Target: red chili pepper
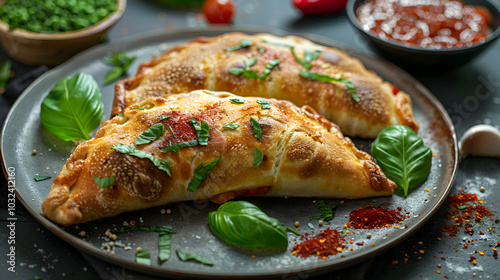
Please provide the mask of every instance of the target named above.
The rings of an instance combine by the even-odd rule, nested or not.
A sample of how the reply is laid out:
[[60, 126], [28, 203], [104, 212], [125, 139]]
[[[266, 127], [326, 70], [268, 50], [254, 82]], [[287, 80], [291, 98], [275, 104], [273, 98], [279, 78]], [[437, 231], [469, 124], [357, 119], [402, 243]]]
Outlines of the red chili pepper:
[[293, 4], [307, 16], [312, 15], [317, 15], [333, 13], [342, 11], [345, 7], [347, 3], [347, 0], [293, 0]]

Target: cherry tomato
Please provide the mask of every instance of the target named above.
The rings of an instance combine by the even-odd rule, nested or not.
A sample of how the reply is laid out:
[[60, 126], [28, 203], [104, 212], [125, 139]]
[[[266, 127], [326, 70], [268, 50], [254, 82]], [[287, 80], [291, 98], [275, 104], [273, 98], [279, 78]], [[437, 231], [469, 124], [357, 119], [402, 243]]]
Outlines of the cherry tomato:
[[343, 10], [347, 4], [347, 0], [293, 0], [293, 3], [298, 9], [302, 11], [304, 15], [318, 15], [338, 12]]
[[206, 0], [203, 5], [202, 8], [203, 13], [209, 22], [215, 24], [227, 24], [231, 22], [233, 18], [235, 11], [235, 6], [232, 0]]

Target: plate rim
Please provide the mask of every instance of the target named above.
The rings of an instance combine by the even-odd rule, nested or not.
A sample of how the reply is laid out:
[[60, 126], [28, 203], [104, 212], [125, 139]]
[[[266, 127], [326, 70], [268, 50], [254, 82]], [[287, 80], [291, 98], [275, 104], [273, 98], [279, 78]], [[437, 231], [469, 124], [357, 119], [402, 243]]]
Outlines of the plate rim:
[[90, 243], [78, 238], [64, 230], [30, 207], [18, 192], [16, 187], [16, 197], [36, 220], [57, 236], [74, 247], [102, 260], [115, 265], [122, 266], [137, 272], [158, 276], [197, 277], [274, 277], [287, 274], [309, 273], [318, 274], [322, 272], [337, 270], [358, 263], [382, 253], [395, 246], [411, 236], [419, 229], [436, 213], [443, 203], [451, 189], [458, 170], [459, 158], [458, 142], [455, 128], [445, 108], [429, 90], [415, 78], [399, 67], [381, 58], [369, 55], [337, 41], [318, 35], [307, 33], [290, 32], [275, 28], [249, 25], [237, 25], [230, 27], [189, 27], [179, 28], [172, 32], [161, 29], [140, 33], [111, 42], [99, 45], [84, 51], [78, 54], [66, 62], [44, 73], [25, 89], [12, 106], [3, 125], [0, 136], [0, 160], [5, 177], [8, 178], [2, 148], [4, 144], [4, 135], [9, 119], [19, 104], [39, 82], [75, 64], [80, 60], [95, 53], [103, 52], [126, 43], [138, 42], [156, 37], [160, 37], [165, 40], [180, 38], [192, 38], [199, 37], [201, 32], [210, 32], [214, 33], [221, 32], [269, 33], [281, 36], [294, 35], [304, 37], [316, 43], [330, 47], [335, 47], [358, 59], [371, 59], [397, 71], [399, 76], [416, 83], [421, 94], [436, 108], [444, 123], [451, 133], [453, 162], [449, 181], [444, 194], [421, 219], [417, 224], [406, 230], [395, 239], [390, 242], [371, 248], [366, 251], [340, 259], [336, 259], [336, 263], [324, 265], [312, 264], [311, 268], [295, 270], [281, 270], [274, 273], [269, 271], [223, 274], [219, 271], [212, 272], [208, 271], [199, 272], [194, 274], [186, 269], [176, 270], [169, 267], [149, 266], [138, 264], [126, 258], [119, 256], [110, 257], [107, 253]]

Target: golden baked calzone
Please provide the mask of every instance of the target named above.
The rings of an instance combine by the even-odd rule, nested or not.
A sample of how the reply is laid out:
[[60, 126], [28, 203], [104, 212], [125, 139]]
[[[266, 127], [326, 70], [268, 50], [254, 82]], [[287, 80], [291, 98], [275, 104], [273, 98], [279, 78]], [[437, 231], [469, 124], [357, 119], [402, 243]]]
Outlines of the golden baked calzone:
[[400, 124], [406, 125], [417, 131], [419, 126], [414, 119], [409, 96], [364, 67], [360, 61], [339, 50], [318, 45], [303, 38], [293, 36], [279, 37], [267, 34], [248, 35], [240, 33], [231, 33], [212, 38], [200, 37], [188, 43], [173, 47], [164, 54], [141, 65], [135, 77], [122, 80], [116, 84], [112, 116], [119, 114], [126, 107], [150, 97], [162, 97], [169, 93], [181, 93], [199, 89], [226, 91], [242, 96], [257, 96], [291, 101], [298, 106], [309, 105], [319, 113], [338, 125], [344, 134], [355, 137], [375, 138], [380, 130], [389, 125]]
[[[286, 197], [358, 198], [391, 195], [396, 185], [386, 177], [370, 155], [357, 149], [349, 138], [343, 136], [338, 127], [317, 114], [309, 107], [300, 108], [287, 101], [249, 97], [241, 97], [222, 92], [196, 91], [190, 93], [170, 95], [165, 99], [160, 97], [148, 99], [125, 109], [123, 114], [104, 122], [94, 138], [79, 145], [65, 164], [60, 175], [55, 178], [51, 191], [41, 207], [46, 217], [64, 226], [112, 216], [127, 211], [137, 210], [179, 201], [208, 199], [217, 203], [222, 203], [237, 196], [262, 194], [267, 196]], [[99, 184], [102, 180], [109, 182], [104, 186]]]

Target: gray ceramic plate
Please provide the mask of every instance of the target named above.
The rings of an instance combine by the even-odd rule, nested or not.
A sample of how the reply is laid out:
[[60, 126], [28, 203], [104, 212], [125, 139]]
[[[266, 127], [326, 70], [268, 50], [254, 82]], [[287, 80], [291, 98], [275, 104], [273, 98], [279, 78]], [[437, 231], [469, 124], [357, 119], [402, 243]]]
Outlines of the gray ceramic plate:
[[[419, 134], [437, 155], [433, 160], [431, 172], [425, 184], [411, 192], [407, 199], [399, 195], [388, 197], [341, 202], [337, 200], [327, 201], [338, 205], [335, 217], [330, 224], [320, 228], [316, 221], [309, 222], [309, 218], [318, 214], [312, 199], [262, 198], [247, 198], [269, 215], [292, 227], [295, 221], [300, 221], [300, 231], [315, 234], [327, 226], [343, 231], [350, 211], [368, 205], [394, 208], [401, 207], [410, 214], [399, 229], [389, 228], [343, 232], [347, 240], [353, 240], [355, 244], [348, 244], [348, 250], [323, 260], [313, 257], [305, 259], [296, 257], [291, 254], [295, 236], [289, 233], [289, 248], [283, 252], [256, 252], [233, 247], [218, 240], [209, 230], [207, 214], [218, 207], [214, 203], [199, 205], [188, 202], [123, 214], [115, 217], [80, 225], [78, 229], [61, 227], [44, 218], [41, 205], [49, 191], [54, 177], [58, 175], [74, 145], [60, 140], [42, 127], [39, 116], [41, 102], [58, 80], [80, 72], [91, 73], [101, 86], [106, 111], [105, 116], [109, 116], [114, 92], [113, 85], [102, 86], [103, 77], [112, 68], [101, 61], [103, 57], [122, 51], [137, 57], [129, 72], [134, 73], [139, 65], [168, 48], [200, 36], [215, 36], [227, 32], [237, 30], [249, 33], [270, 32], [279, 35], [288, 35], [284, 32], [254, 27], [239, 27], [235, 29], [189, 29], [171, 33], [164, 31], [153, 32], [110, 44], [96, 47], [77, 56], [66, 63], [46, 73], [32, 84], [17, 101], [9, 114], [2, 131], [1, 148], [4, 168], [12, 167], [16, 169], [17, 197], [37, 220], [65, 241], [82, 250], [106, 261], [149, 274], [164, 276], [234, 277], [238, 276], [255, 277], [277, 277], [294, 274], [302, 277], [334, 270], [377, 255], [409, 237], [433, 215], [445, 199], [451, 187], [457, 168], [458, 158], [456, 134], [449, 117], [439, 102], [424, 86], [400, 69], [379, 59], [368, 57], [326, 39], [306, 35], [309, 39], [324, 45], [341, 48], [362, 61], [367, 67], [409, 94], [412, 99], [416, 118], [421, 126]], [[157, 234], [150, 232], [118, 233], [118, 244], [125, 244], [133, 249], [115, 248], [115, 255], [106, 252], [102, 246], [107, 240], [104, 234], [107, 229], [114, 232], [133, 220], [143, 226], [160, 225], [171, 225], [177, 232], [172, 239], [172, 251], [178, 250], [205, 256], [215, 262], [214, 266], [180, 261], [174, 252], [169, 260], [161, 265], [157, 263]], [[151, 251], [153, 266], [146, 266], [135, 263], [135, 250], [137, 246]], [[370, 142], [365, 140], [354, 140], [360, 149], [369, 150]], [[50, 180], [35, 182], [34, 175], [53, 176]], [[171, 209], [172, 214], [161, 215], [161, 209]], [[87, 235], [83, 238], [76, 234], [83, 229]], [[31, 155], [34, 148], [39, 152], [36, 156]], [[367, 233], [371, 233], [372, 239], [366, 239]], [[365, 245], [355, 245], [362, 240]]]

